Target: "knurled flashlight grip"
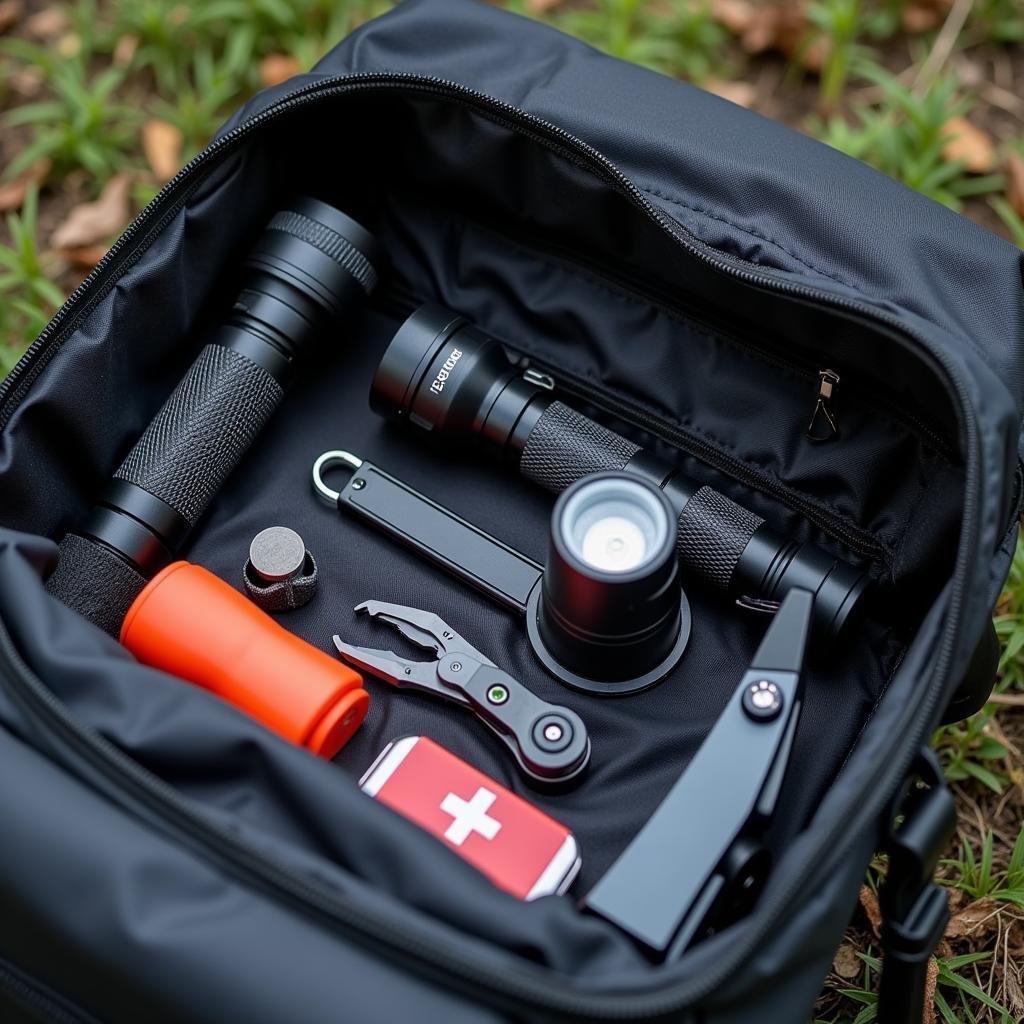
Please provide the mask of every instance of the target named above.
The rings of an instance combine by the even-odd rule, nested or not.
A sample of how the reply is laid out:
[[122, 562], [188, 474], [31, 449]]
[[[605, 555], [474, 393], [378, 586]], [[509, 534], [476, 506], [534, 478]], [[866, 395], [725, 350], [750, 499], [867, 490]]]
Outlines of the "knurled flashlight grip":
[[61, 540], [58, 567], [48, 580], [49, 592], [109, 632], [116, 633], [129, 606], [150, 575], [168, 563], [189, 529], [193, 527], [284, 396], [283, 387], [268, 371], [240, 353], [216, 344], [207, 344], [124, 461], [77, 534], [69, 533]]
[[[584, 476], [603, 470], [637, 470], [663, 488], [673, 476], [669, 467], [645, 456], [640, 447], [559, 401], [553, 401], [544, 411], [530, 432], [520, 458], [520, 470], [522, 475], [552, 492], [559, 493]], [[728, 590], [741, 555], [752, 535], [763, 522], [761, 518], [708, 487], [697, 490], [677, 491], [675, 505], [679, 511], [677, 544], [680, 558], [688, 570], [719, 589]]]
[[625, 469], [640, 447], [557, 400], [550, 403], [531, 430], [520, 458], [520, 471], [522, 475], [553, 493], [559, 493], [584, 476], [594, 472]]
[[552, 492], [560, 492], [585, 475], [602, 470], [626, 470], [639, 473], [663, 489], [678, 513], [677, 551], [687, 574], [744, 602], [770, 610], [794, 587], [806, 589], [817, 596], [815, 615], [827, 635], [839, 632], [867, 584], [867, 577], [857, 569], [810, 544], [801, 545], [773, 531], [761, 517], [709, 487], [699, 487], [633, 443], [557, 400], [548, 403], [530, 429], [519, 459], [520, 474]]
[[217, 344], [208, 343], [115, 473], [113, 478], [140, 487], [168, 505], [191, 526], [197, 522], [245, 451], [249, 448], [284, 396], [283, 387], [267, 370], [240, 353]]

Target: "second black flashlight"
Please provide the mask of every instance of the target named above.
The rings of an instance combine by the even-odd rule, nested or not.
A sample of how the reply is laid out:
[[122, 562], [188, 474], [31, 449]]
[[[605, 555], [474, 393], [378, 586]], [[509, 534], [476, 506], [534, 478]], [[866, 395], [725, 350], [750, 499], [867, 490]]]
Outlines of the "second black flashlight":
[[472, 435], [517, 466], [522, 475], [557, 494], [585, 475], [604, 470], [624, 470], [642, 475], [662, 489], [677, 515], [677, 551], [688, 574], [747, 603], [773, 608], [795, 587], [814, 593], [815, 619], [821, 636], [838, 636], [870, 582], [864, 572], [810, 544], [801, 544], [776, 532], [759, 516], [711, 488], [691, 482], [674, 467], [556, 399], [552, 392], [513, 367], [500, 344], [460, 315], [430, 303], [419, 308], [399, 329], [380, 363], [373, 382], [370, 405], [380, 414], [441, 435]]

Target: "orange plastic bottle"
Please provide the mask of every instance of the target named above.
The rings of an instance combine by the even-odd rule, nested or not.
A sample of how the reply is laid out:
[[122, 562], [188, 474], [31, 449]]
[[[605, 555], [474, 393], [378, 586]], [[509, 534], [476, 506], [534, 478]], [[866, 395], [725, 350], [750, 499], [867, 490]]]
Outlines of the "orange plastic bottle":
[[203, 687], [230, 702], [283, 737], [329, 759], [345, 744], [364, 719], [370, 701], [358, 673], [286, 630], [224, 581], [200, 566], [179, 560], [164, 569], [148, 583], [129, 609], [120, 631], [120, 640], [141, 662]]

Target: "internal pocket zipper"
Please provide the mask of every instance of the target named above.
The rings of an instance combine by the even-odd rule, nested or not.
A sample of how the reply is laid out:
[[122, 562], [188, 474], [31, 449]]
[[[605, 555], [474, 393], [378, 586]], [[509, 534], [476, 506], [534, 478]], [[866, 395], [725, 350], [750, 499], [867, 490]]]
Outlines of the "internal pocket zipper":
[[733, 480], [775, 498], [822, 531], [865, 559], [882, 563], [887, 569], [892, 556], [889, 549], [868, 532], [846, 523], [824, 510], [815, 502], [773, 477], [758, 471], [696, 435], [645, 410], [635, 402], [624, 399], [589, 380], [584, 381], [549, 364], [531, 358], [529, 363], [551, 377], [559, 389], [612, 415], [618, 417], [663, 440], [679, 450], [691, 455]]
[[[561, 128], [492, 97], [450, 81], [413, 74], [368, 72], [321, 79], [302, 87], [236, 126], [200, 153], [163, 188], [60, 309], [0, 387], [0, 430], [57, 346], [63, 342], [175, 212], [199, 181], [199, 172], [230, 151], [257, 128], [301, 106], [354, 91], [386, 88], [440, 96], [507, 124], [546, 147], [562, 152], [622, 194], [692, 257], [749, 285], [813, 302], [886, 333], [927, 362], [954, 401], [967, 456], [963, 528], [943, 634], [935, 656], [931, 686], [924, 687], [920, 702], [907, 708], [892, 757], [880, 761], [855, 810], [868, 821], [883, 813], [893, 786], [906, 775], [948, 685], [949, 667], [955, 652], [971, 559], [978, 546], [979, 440], [966, 385], [956, 361], [894, 315], [861, 302], [787, 280], [708, 247], [654, 207], [639, 189], [598, 151]], [[525, 985], [485, 964], [449, 959], [445, 971], [472, 979], [492, 1002], [513, 997], [520, 1005], [576, 1016], [634, 1018], [662, 1016], [695, 1004], [741, 967], [772, 927], [778, 917], [807, 884], [807, 866], [843, 856], [857, 838], [850, 815], [836, 814], [827, 829], [821, 827], [788, 877], [767, 888], [752, 916], [736, 926], [735, 940], [714, 965], [695, 977], [660, 983], [644, 994], [586, 997], [564, 983], [550, 983], [537, 971]], [[24, 665], [8, 674], [15, 686], [37, 708], [47, 703], [67, 721], [71, 716]], [[145, 772], [109, 745], [89, 744], [91, 760], [126, 783]], [[271, 884], [279, 868], [257, 852], [243, 849], [248, 864], [260, 879]], [[161, 816], [173, 814], [171, 794], [151, 792], [151, 805]], [[352, 927], [371, 941], [381, 937], [370, 921]], [[4, 633], [5, 662], [10, 668], [21, 663]], [[391, 945], [408, 953], [408, 946], [398, 935]], [[343, 906], [335, 908], [334, 918], [345, 916]]]
[[819, 388], [811, 418], [806, 431], [806, 437], [811, 441], [817, 443], [834, 440], [841, 435], [840, 425], [834, 409], [835, 392], [841, 381], [840, 375], [829, 367], [818, 371]]
[[[569, 270], [578, 269], [604, 282], [613, 289], [638, 300], [671, 317], [683, 320], [721, 338], [725, 342], [793, 375], [805, 377], [809, 384], [817, 384], [816, 400], [821, 398], [820, 388], [823, 371], [833, 375], [838, 384], [839, 376], [834, 369], [822, 370], [820, 361], [783, 354], [777, 349], [758, 343], [750, 337], [737, 334], [734, 326], [704, 310], [698, 312], [694, 304], [683, 304], [673, 295], [588, 254], [584, 255], [525, 229], [494, 220], [482, 219], [475, 213], [468, 221], [483, 230], [566, 266]], [[870, 396], [858, 395], [858, 401], [909, 429], [948, 462], [956, 461], [954, 447], [938, 431], [898, 401], [888, 400], [875, 390]], [[813, 422], [820, 412], [817, 401], [810, 408], [809, 422]]]

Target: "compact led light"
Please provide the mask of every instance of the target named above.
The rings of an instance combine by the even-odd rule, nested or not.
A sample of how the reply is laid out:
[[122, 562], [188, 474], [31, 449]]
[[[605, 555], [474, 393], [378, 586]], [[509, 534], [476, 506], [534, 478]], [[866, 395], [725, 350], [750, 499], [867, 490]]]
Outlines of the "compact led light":
[[601, 571], [623, 573], [640, 569], [665, 542], [670, 528], [670, 521], [663, 504], [647, 485], [619, 478], [599, 478], [578, 489], [565, 504], [558, 522], [565, 544], [575, 557], [590, 567]]
[[662, 491], [644, 478], [627, 472], [611, 471], [593, 474], [576, 481], [560, 497], [553, 512], [551, 542], [541, 586], [533, 591], [527, 611], [527, 629], [536, 654], [555, 676], [574, 687], [594, 693], [615, 694], [634, 692], [658, 682], [673, 667], [685, 647], [689, 632], [689, 609], [678, 580], [673, 509]]

